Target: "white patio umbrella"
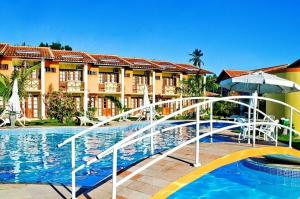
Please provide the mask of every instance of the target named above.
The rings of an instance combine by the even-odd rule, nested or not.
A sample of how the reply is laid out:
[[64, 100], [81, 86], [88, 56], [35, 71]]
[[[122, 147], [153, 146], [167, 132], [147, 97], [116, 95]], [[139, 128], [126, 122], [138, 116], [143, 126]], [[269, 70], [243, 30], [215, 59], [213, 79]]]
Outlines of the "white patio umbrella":
[[9, 110], [17, 113], [21, 113], [20, 100], [18, 92], [18, 83], [17, 79], [15, 79], [13, 85], [12, 95], [11, 96], [8, 102], [9, 108]]
[[[252, 101], [251, 99], [250, 105], [254, 108], [253, 121], [256, 121], [256, 116], [257, 96], [258, 94], [273, 93], [286, 93], [300, 91], [300, 86], [294, 82], [279, 77], [260, 71], [249, 74], [241, 76], [228, 79], [220, 82], [221, 87], [231, 90], [235, 90], [235, 91], [252, 93], [254, 97]], [[256, 127], [254, 125], [253, 130], [253, 145], [255, 145], [255, 131]]]
[[145, 84], [144, 87], [144, 91], [143, 102], [143, 106], [150, 105], [151, 104], [149, 99], [147, 86]]
[[233, 90], [241, 92], [255, 93], [259, 94], [272, 93], [286, 93], [300, 91], [300, 86], [292, 81], [287, 80], [274, 75], [273, 75], [259, 71], [260, 72], [256, 72], [249, 74], [241, 76], [228, 79], [220, 82], [221, 87], [225, 88], [229, 90]]

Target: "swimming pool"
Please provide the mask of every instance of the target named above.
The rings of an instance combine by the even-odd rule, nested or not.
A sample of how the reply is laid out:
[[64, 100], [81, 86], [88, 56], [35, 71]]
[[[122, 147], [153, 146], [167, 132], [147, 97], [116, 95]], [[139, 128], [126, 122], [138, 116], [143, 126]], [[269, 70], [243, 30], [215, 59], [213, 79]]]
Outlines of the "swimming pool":
[[270, 198], [274, 199], [289, 198], [299, 198], [300, 194], [300, 178], [290, 178], [290, 177], [274, 175], [269, 173], [254, 170], [244, 166], [242, 162], [237, 162], [225, 166], [211, 172], [189, 184], [179, 190], [167, 198], [170, 199], [179, 199], [188, 197], [190, 199], [198, 199], [203, 198], [207, 199], [224, 198], [246, 199], [248, 198], [263, 199]]
[[[57, 127], [53, 128], [36, 128], [6, 129], [0, 131], [0, 183], [48, 183], [69, 185], [71, 181], [70, 171], [71, 173], [70, 144], [60, 148], [55, 147], [61, 142], [84, 129], [80, 127]], [[76, 165], [80, 165], [137, 130], [145, 126], [145, 121], [127, 126], [99, 128], [76, 140]], [[77, 173], [77, 185], [84, 186], [91, 186], [111, 175], [112, 165], [112, 157], [111, 155], [98, 162], [93, 164], [88, 168]], [[195, 136], [195, 127], [183, 127], [183, 128], [163, 133], [154, 137], [155, 143], [155, 152], [157, 153], [175, 146], [190, 138]], [[150, 138], [144, 140], [129, 146], [119, 151], [118, 169], [125, 168], [150, 155]], [[230, 139], [225, 137], [216, 135], [213, 142], [224, 141], [230, 141]], [[166, 123], [156, 128], [163, 128], [174, 124]], [[204, 138], [203, 142], [209, 141], [209, 138]]]

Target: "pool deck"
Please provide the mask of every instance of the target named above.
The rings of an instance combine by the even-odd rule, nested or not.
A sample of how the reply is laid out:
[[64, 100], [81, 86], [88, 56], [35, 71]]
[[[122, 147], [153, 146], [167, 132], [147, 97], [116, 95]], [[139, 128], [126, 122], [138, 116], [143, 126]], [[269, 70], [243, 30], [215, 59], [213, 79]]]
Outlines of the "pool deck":
[[[172, 154], [138, 174], [117, 188], [117, 199], [140, 199], [149, 198], [154, 194], [164, 187], [182, 176], [187, 174], [196, 169], [193, 165], [195, 156], [195, 144], [190, 144]], [[49, 185], [17, 184], [0, 184], [0, 199], [52, 199], [71, 198], [71, 191], [70, 187]], [[244, 143], [230, 142], [220, 142], [216, 143], [200, 143], [200, 161], [203, 166], [216, 159], [233, 152], [253, 147], [252, 146]], [[111, 179], [103, 184], [97, 186], [92, 189], [83, 191], [78, 197], [80, 199], [107, 199], [111, 198], [111, 192], [112, 186]], [[153, 159], [149, 158], [142, 161], [128, 169], [122, 172], [118, 176], [119, 179], [129, 174], [146, 163]], [[236, 139], [237, 134], [229, 132], [223, 132], [222, 134]], [[258, 141], [256, 147], [266, 146], [268, 144]]]

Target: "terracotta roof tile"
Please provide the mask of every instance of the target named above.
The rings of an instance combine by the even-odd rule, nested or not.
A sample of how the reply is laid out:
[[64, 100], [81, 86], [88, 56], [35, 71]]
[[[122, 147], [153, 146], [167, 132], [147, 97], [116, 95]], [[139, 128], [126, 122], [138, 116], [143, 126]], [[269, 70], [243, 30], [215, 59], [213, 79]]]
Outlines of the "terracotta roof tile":
[[86, 63], [95, 63], [97, 62], [93, 57], [88, 54], [84, 52], [76, 51], [75, 51], [57, 50], [52, 50], [52, 52], [54, 56], [54, 61], [69, 62]]
[[91, 54], [92, 57], [96, 60], [96, 64], [98, 65], [109, 66], [130, 66], [131, 64], [125, 60], [115, 55], [111, 55], [97, 54]]
[[179, 72], [184, 70], [183, 68], [177, 65], [167, 61], [158, 61], [154, 60], [152, 61], [151, 59], [151, 62], [157, 64], [155, 65], [159, 65], [162, 71], [168, 71], [175, 72]]
[[225, 74], [226, 72], [230, 78], [235, 77], [241, 76], [244, 75], [251, 73], [251, 71], [236, 70], [224, 70]]
[[122, 58], [125, 60], [130, 63], [131, 63], [131, 66], [130, 67], [134, 69], [160, 69], [160, 66], [154, 63], [142, 58], [131, 58], [125, 57], [127, 58]]
[[184, 69], [187, 73], [191, 73], [196, 74], [198, 73], [203, 74], [213, 74], [213, 73], [209, 71], [204, 69], [200, 69], [190, 64], [175, 64], [178, 65]]
[[39, 47], [21, 46], [12, 46], [8, 45], [5, 50], [3, 55], [9, 57], [28, 58], [36, 58], [40, 59], [42, 58], [49, 59], [53, 59], [53, 57], [48, 47]]
[[3, 55], [6, 48], [7, 48], [8, 44], [4, 43], [0, 43], [0, 55]]
[[251, 71], [255, 72], [258, 71], [262, 71], [267, 73], [271, 73], [279, 71], [288, 67], [290, 65], [286, 64], [281, 64], [283, 65], [280, 65], [268, 67], [257, 69]]

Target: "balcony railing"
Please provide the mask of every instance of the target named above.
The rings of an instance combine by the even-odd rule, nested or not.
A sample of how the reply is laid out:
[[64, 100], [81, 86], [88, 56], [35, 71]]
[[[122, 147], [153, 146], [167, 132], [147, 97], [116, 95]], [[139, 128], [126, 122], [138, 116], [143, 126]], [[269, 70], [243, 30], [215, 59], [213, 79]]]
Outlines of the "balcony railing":
[[[142, 94], [144, 93], [144, 84], [136, 84], [138, 85], [134, 85], [132, 86], [133, 92], [133, 93]], [[152, 93], [153, 88], [152, 85], [146, 85], [148, 90], [148, 93]]]
[[103, 83], [99, 83], [99, 91], [102, 92], [114, 93], [122, 91], [121, 90], [121, 84], [117, 83], [110, 82], [107, 82]]
[[173, 95], [177, 94], [176, 86], [167, 86], [163, 85], [163, 94], [169, 95]]
[[26, 89], [29, 90], [40, 90], [40, 80], [38, 79], [31, 79], [27, 81], [26, 84]]
[[63, 82], [59, 82], [59, 86], [61, 90], [62, 89], [64, 91], [73, 92], [84, 91], [84, 82], [80, 81], [67, 81]]

